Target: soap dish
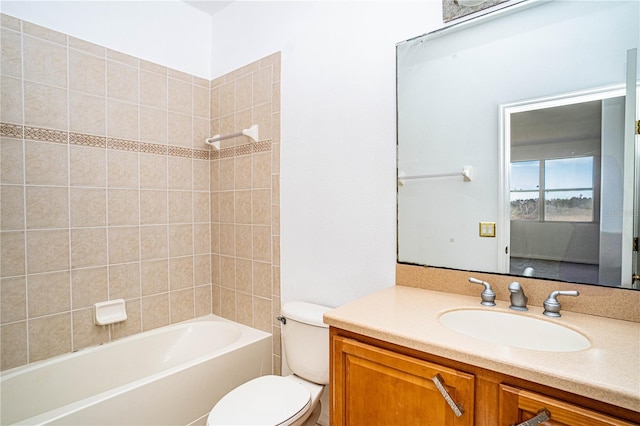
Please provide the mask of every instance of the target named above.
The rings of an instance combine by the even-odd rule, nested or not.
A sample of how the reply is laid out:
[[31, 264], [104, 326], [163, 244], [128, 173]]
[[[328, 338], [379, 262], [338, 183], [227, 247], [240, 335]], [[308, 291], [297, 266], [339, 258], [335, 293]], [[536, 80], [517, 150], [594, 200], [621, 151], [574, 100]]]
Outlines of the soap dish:
[[107, 325], [127, 320], [127, 317], [124, 299], [116, 299], [108, 301], [96, 303], [94, 305], [94, 321], [96, 325]]

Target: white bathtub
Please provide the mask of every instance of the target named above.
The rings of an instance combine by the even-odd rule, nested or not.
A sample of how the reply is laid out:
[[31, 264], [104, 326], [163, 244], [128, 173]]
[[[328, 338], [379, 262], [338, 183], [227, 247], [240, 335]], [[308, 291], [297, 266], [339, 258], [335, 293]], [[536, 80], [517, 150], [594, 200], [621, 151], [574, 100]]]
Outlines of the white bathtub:
[[253, 378], [271, 373], [272, 355], [272, 338], [270, 334], [228, 321], [212, 314], [197, 319], [149, 331], [116, 341], [7, 371], [0, 375], [0, 391], [1, 395], [0, 424], [127, 425], [175, 425], [204, 424], [209, 411], [220, 398], [237, 386]]

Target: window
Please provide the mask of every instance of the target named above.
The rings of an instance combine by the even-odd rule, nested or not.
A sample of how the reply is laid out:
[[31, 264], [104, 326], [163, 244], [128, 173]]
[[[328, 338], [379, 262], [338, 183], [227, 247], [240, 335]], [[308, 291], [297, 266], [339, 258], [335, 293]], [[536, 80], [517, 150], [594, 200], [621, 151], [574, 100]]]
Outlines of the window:
[[594, 157], [577, 157], [557, 159], [515, 162], [511, 163], [511, 220], [539, 221], [592, 222], [594, 218]]

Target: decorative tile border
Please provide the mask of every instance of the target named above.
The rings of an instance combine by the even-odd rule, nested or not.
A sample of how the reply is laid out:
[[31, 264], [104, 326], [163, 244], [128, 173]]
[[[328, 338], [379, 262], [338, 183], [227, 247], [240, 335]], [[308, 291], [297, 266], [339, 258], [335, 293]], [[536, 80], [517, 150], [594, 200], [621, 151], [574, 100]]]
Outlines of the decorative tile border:
[[38, 141], [59, 143], [98, 148], [103, 148], [178, 157], [208, 160], [232, 157], [271, 150], [272, 144], [270, 139], [223, 149], [219, 151], [212, 150], [194, 149], [183, 147], [142, 142], [78, 133], [68, 132], [49, 129], [25, 126], [7, 123], [0, 123], [0, 136], [5, 137]]

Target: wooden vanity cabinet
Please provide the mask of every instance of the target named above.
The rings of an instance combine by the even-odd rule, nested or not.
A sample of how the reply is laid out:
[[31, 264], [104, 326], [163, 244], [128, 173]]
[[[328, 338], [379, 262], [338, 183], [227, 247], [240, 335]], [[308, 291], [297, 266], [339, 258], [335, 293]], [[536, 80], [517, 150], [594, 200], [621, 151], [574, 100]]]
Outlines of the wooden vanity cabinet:
[[[330, 333], [330, 426], [404, 426], [415, 425], [438, 426], [509, 426], [523, 422], [535, 416], [542, 407], [551, 411], [552, 420], [542, 424], [550, 426], [623, 426], [640, 425], [640, 413], [491, 371], [450, 360], [332, 327]], [[432, 380], [435, 375], [439, 375], [449, 395], [464, 411], [460, 417], [456, 416]]]

